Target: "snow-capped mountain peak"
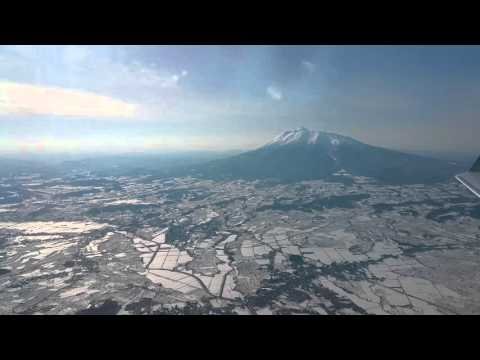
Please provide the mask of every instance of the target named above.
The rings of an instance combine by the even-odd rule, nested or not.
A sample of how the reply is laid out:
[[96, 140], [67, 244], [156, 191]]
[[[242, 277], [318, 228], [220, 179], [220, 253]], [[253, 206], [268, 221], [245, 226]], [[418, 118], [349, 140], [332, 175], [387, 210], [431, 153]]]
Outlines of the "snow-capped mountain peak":
[[[292, 181], [297, 181], [323, 179], [330, 181], [339, 181], [349, 183], [351, 177], [360, 176], [394, 184], [411, 184], [444, 181], [458, 171], [457, 167], [440, 160], [429, 159], [403, 153], [363, 143], [350, 137], [338, 134], [320, 131], [314, 131], [302, 127], [283, 132], [267, 144], [256, 149], [225, 159], [220, 159], [204, 165], [199, 165], [196, 175], [223, 179], [228, 178], [251, 179], [276, 179]], [[341, 169], [349, 175], [342, 176]]]
[[272, 141], [267, 144], [267, 146], [276, 145], [280, 145], [303, 144], [312, 145], [317, 144], [322, 140], [329, 143], [333, 146], [338, 146], [342, 142], [343, 137], [339, 135], [316, 131], [311, 130], [304, 127], [300, 127], [295, 129], [286, 131], [275, 137]]
[[315, 142], [318, 137], [318, 132], [307, 129], [303, 127], [300, 127], [295, 129], [286, 131], [275, 137], [269, 144], [283, 145], [297, 143], [310, 143]]

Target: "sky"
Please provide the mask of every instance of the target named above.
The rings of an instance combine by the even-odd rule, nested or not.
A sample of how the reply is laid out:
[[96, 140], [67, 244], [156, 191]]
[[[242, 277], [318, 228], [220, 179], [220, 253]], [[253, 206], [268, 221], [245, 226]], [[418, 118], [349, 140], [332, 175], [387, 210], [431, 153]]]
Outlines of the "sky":
[[280, 132], [302, 126], [315, 130], [328, 131], [350, 136], [373, 145], [415, 151], [480, 153], [480, 46], [154, 46], [0, 46], [0, 153], [109, 153], [208, 150], [216, 151], [253, 149], [267, 142]]

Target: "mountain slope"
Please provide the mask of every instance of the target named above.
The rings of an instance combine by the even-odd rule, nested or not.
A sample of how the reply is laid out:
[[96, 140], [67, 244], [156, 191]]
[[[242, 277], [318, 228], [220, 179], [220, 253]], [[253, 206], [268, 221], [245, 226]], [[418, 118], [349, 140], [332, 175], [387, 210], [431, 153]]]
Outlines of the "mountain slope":
[[331, 179], [337, 171], [343, 170], [354, 176], [364, 176], [371, 177], [381, 182], [394, 184], [429, 183], [446, 180], [459, 171], [459, 166], [442, 160], [431, 159], [368, 145], [348, 137], [330, 133], [313, 131], [303, 128], [284, 132], [265, 145], [258, 149], [225, 159], [210, 162], [190, 169], [192, 175], [218, 179], [223, 178], [260, 179], [272, 178], [289, 181], [296, 181], [318, 179]]

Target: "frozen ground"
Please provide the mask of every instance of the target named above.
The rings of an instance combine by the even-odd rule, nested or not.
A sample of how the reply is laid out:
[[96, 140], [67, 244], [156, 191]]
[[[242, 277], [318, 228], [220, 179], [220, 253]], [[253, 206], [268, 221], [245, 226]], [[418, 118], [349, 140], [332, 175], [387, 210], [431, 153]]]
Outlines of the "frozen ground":
[[[434, 185], [389, 186], [376, 184], [368, 178], [353, 178], [344, 171], [336, 176], [352, 178], [353, 184], [313, 181], [289, 184], [238, 181], [218, 182], [188, 178], [163, 180], [142, 177], [98, 178], [81, 175], [73, 179], [44, 179], [38, 178], [2, 179], [23, 195], [0, 203], [0, 314], [182, 314], [186, 313], [223, 314], [480, 314], [480, 202], [455, 181]], [[77, 180], [90, 180], [95, 186], [75, 186]]]

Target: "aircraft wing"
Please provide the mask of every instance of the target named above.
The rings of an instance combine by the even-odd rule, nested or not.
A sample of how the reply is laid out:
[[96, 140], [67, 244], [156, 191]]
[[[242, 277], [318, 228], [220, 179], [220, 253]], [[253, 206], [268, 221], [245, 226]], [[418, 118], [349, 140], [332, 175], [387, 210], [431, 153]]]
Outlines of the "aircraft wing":
[[473, 166], [470, 171], [457, 175], [456, 179], [460, 182], [473, 193], [480, 198], [480, 156]]

